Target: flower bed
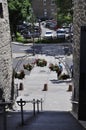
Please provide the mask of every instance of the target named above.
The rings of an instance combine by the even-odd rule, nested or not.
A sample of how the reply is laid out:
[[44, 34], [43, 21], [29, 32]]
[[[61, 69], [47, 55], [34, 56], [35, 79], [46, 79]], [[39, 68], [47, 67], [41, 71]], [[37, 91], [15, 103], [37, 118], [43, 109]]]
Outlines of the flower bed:
[[46, 66], [47, 65], [47, 61], [44, 59], [37, 59], [36, 61], [36, 65], [42, 67]]

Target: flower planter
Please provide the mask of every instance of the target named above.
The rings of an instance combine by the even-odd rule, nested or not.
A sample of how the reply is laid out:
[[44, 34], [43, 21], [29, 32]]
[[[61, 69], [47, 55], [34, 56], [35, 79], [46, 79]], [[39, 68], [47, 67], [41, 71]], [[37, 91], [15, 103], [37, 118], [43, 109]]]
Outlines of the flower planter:
[[15, 78], [22, 79], [26, 76], [25, 75], [24, 70], [19, 71], [21, 72], [15, 72]]
[[33, 69], [33, 65], [32, 65], [28, 63], [29, 64], [24, 65], [26, 64], [23, 65], [24, 69], [29, 70], [27, 71], [31, 71]]
[[65, 74], [63, 74], [59, 76], [59, 80], [65, 80], [71, 77], [69, 75], [64, 73]]
[[46, 66], [47, 65], [47, 61], [44, 59], [37, 59], [36, 61], [36, 65], [42, 67]]
[[51, 64], [50, 63], [49, 68], [51, 71], [56, 71], [58, 73], [59, 70], [59, 66], [57, 65]]

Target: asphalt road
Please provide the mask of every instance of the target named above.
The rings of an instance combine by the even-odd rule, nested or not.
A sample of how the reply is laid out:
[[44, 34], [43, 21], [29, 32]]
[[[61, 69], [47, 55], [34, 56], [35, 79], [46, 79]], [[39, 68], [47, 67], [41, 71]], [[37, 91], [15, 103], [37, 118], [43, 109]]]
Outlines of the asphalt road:
[[58, 55], [66, 55], [70, 53], [72, 53], [72, 49], [71, 44], [66, 44], [64, 43], [60, 45], [61, 44], [55, 44], [51, 43], [53, 44], [41, 44], [27, 45], [12, 44], [12, 53], [27, 53], [25, 54], [33, 53], [34, 50], [35, 54], [42, 54], [40, 53], [53, 56]]

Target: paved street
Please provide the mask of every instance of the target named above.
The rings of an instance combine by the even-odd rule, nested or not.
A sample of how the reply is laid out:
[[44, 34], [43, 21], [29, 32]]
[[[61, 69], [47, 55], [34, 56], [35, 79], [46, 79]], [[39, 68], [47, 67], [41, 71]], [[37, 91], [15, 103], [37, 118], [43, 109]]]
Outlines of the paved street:
[[65, 55], [69, 53], [69, 52], [72, 53], [72, 50], [71, 43], [56, 44], [52, 43], [53, 44], [34, 44], [35, 45], [33, 46], [33, 44], [29, 44], [24, 45], [22, 44], [18, 44], [14, 42], [12, 44], [12, 52], [15, 53], [24, 53], [28, 54], [29, 53], [33, 53], [33, 47], [34, 47], [34, 50], [35, 54], [44, 54], [53, 56], [58, 55]]

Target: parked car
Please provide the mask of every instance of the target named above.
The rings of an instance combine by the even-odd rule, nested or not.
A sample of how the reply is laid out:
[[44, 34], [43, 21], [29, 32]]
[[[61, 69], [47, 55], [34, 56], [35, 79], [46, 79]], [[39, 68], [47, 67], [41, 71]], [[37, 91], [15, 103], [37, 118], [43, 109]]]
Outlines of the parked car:
[[53, 32], [51, 31], [46, 31], [45, 36], [44, 34], [44, 38], [48, 39], [53, 38]]
[[47, 20], [45, 26], [47, 28], [51, 28], [49, 29], [55, 30], [57, 27], [57, 22], [54, 20]]
[[62, 28], [58, 29], [57, 28], [56, 34], [57, 32], [57, 38], [61, 38], [65, 39], [65, 33], [66, 33], [64, 29]]
[[65, 39], [68, 40], [72, 41], [73, 39], [73, 32], [66, 32], [65, 35]]
[[31, 39], [32, 36], [31, 33], [28, 31], [23, 33], [23, 37], [27, 39]]
[[65, 39], [69, 39], [70, 35], [70, 33], [71, 32], [67, 31], [65, 33]]
[[35, 32], [31, 33], [32, 37], [36, 38], [40, 37], [41, 33], [40, 35], [40, 32], [34, 31]]

